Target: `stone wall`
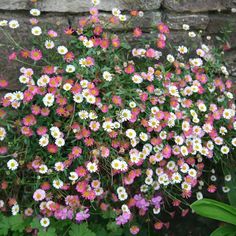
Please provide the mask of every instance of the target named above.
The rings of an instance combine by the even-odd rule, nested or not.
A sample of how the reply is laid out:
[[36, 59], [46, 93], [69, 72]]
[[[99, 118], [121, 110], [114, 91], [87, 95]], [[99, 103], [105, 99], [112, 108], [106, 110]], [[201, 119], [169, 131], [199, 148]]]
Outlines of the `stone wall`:
[[[183, 23], [189, 24], [192, 30], [198, 31], [202, 30], [202, 36], [199, 40], [206, 40], [207, 36], [211, 36], [210, 42], [214, 42], [216, 36], [225, 26], [230, 26], [233, 30], [229, 39], [230, 48], [226, 53], [227, 62], [231, 72], [231, 75], [236, 77], [236, 0], [101, 0], [99, 7], [106, 21], [110, 15], [110, 11], [114, 6], [126, 12], [133, 9], [142, 10], [145, 15], [137, 22], [132, 22], [132, 25], [138, 25], [144, 28], [146, 33], [148, 33], [152, 25], [159, 21], [167, 22], [172, 32], [171, 37], [174, 42], [182, 42], [184, 32], [182, 28]], [[41, 21], [46, 24], [51, 23], [55, 29], [61, 30], [70, 25], [76, 25], [79, 17], [86, 15], [91, 5], [89, 0], [38, 0], [37, 6], [42, 12]], [[22, 27], [16, 32], [23, 42], [27, 42], [27, 29], [29, 17], [28, 9], [31, 9], [32, 3], [28, 0], [0, 0], [0, 19], [10, 19], [14, 18], [18, 19]], [[8, 78], [12, 89], [18, 88], [17, 79], [17, 70], [5, 60], [7, 53], [6, 47], [4, 47], [5, 40], [2, 32], [0, 30], [0, 77]], [[121, 25], [117, 25], [115, 30], [121, 33], [125, 30], [127, 34], [128, 29]]]

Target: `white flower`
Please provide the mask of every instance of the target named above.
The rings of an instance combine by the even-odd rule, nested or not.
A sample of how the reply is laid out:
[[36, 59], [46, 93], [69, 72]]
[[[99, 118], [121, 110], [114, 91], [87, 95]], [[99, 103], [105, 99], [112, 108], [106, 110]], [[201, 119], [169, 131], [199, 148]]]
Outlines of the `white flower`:
[[173, 173], [173, 174], [171, 178], [174, 184], [175, 183], [181, 183], [182, 180], [182, 176], [177, 172]]
[[0, 23], [1, 28], [2, 27], [7, 26], [8, 22], [7, 20], [1, 20]]
[[201, 49], [197, 49], [196, 52], [197, 55], [201, 57], [204, 57], [205, 55], [205, 51]]
[[186, 54], [188, 51], [187, 47], [183, 46], [179, 46], [178, 48], [178, 52], [182, 54]]
[[114, 128], [114, 124], [110, 121], [105, 121], [107, 122], [104, 122], [102, 126], [105, 131], [107, 132], [111, 132]]
[[91, 95], [89, 95], [86, 97], [86, 101], [91, 104], [95, 104], [96, 100], [95, 96]]
[[92, 40], [87, 40], [86, 38], [83, 42], [83, 45], [88, 48], [92, 48], [94, 45]]
[[192, 190], [191, 189], [191, 185], [186, 182], [183, 182], [181, 185], [182, 189], [188, 191]]
[[148, 121], [148, 125], [152, 128], [158, 128], [160, 123], [156, 118], [152, 118]]
[[129, 130], [126, 130], [126, 136], [131, 139], [134, 139], [136, 137], [136, 133], [135, 130], [131, 129], [127, 129]]
[[75, 66], [71, 65], [67, 65], [66, 68], [66, 72], [69, 73], [73, 73], [75, 70]]
[[70, 180], [75, 181], [78, 179], [78, 174], [75, 172], [70, 172], [69, 176], [70, 174], [69, 178]]
[[195, 178], [197, 175], [197, 171], [194, 169], [192, 168], [188, 170], [188, 174], [192, 177]]
[[100, 4], [100, 0], [92, 0], [92, 2], [95, 6], [96, 5]]
[[20, 83], [25, 84], [26, 84], [31, 80], [29, 78], [24, 75], [21, 75], [19, 78]]
[[12, 214], [13, 215], [17, 215], [17, 214], [19, 211], [19, 206], [20, 205], [16, 204], [11, 208]]
[[54, 101], [54, 99], [55, 99], [53, 94], [51, 93], [47, 93], [43, 98], [43, 102], [46, 107], [51, 107], [53, 105]]
[[189, 34], [189, 37], [193, 38], [196, 37], [196, 33], [194, 32], [189, 32], [188, 36]]
[[190, 26], [186, 24], [184, 24], [183, 23], [182, 28], [187, 31], [188, 30], [190, 29]]
[[93, 173], [97, 171], [98, 169], [97, 164], [96, 163], [88, 162], [87, 166], [87, 170], [91, 173]]
[[180, 169], [182, 173], [187, 173], [189, 169], [189, 165], [187, 163], [183, 163], [185, 164], [181, 165]]
[[111, 162], [111, 167], [116, 170], [120, 170], [121, 168], [121, 164], [122, 164], [120, 160], [116, 159]]
[[196, 58], [192, 59], [189, 59], [190, 64], [193, 66], [199, 67], [203, 65], [203, 62], [201, 58]]
[[139, 138], [143, 141], [144, 141], [144, 142], [148, 140], [148, 135], [146, 133], [142, 132], [139, 134]]
[[188, 150], [186, 146], [181, 146], [180, 150], [183, 156], [187, 156], [188, 154]]
[[19, 165], [17, 161], [14, 159], [12, 159], [8, 161], [7, 164], [8, 169], [12, 170], [16, 170], [17, 169]]
[[1, 209], [4, 205], [4, 201], [2, 200], [0, 200], [0, 207]]
[[140, 75], [136, 74], [133, 76], [132, 75], [132, 80], [135, 84], [139, 84], [143, 82], [143, 79]]
[[223, 185], [222, 190], [224, 193], [228, 193], [230, 190], [230, 188], [226, 186], [224, 186]]
[[42, 29], [38, 26], [36, 26], [31, 29], [31, 33], [36, 36], [38, 36], [42, 34]]
[[40, 174], [44, 174], [47, 173], [48, 169], [48, 167], [44, 164], [43, 164], [39, 166], [39, 172]]
[[83, 97], [82, 94], [78, 93], [79, 94], [75, 94], [73, 97], [73, 100], [77, 103], [81, 103], [83, 101]]
[[227, 182], [231, 181], [232, 178], [233, 177], [229, 174], [225, 176], [225, 181], [227, 181]]
[[36, 9], [31, 9], [30, 12], [31, 15], [35, 16], [39, 16], [40, 14], [40, 10]]
[[235, 112], [231, 109], [224, 109], [223, 113], [223, 117], [226, 119], [231, 119], [235, 114]]
[[196, 195], [197, 200], [199, 200], [203, 199], [203, 194], [201, 192], [197, 192]]
[[64, 164], [61, 162], [56, 162], [54, 167], [56, 171], [60, 172], [58, 171], [64, 171]]
[[119, 18], [119, 20], [122, 21], [122, 22], [127, 20], [127, 19], [126, 15], [121, 15], [120, 13]]
[[65, 140], [62, 138], [58, 138], [55, 140], [55, 144], [59, 147], [61, 147], [65, 145]]
[[89, 115], [89, 113], [87, 111], [83, 110], [81, 111], [79, 111], [78, 114], [81, 120], [82, 119], [83, 120], [88, 119]]
[[10, 22], [8, 23], [10, 28], [15, 29], [19, 27], [19, 24], [17, 20], [10, 20], [12, 21], [8, 21]]
[[121, 110], [120, 115], [122, 119], [122, 121], [126, 121], [131, 119], [132, 115], [130, 110], [126, 109], [122, 109], [124, 110]]
[[170, 54], [168, 54], [167, 57], [167, 61], [170, 61], [168, 62], [173, 63], [175, 60], [174, 56]]
[[121, 12], [119, 9], [115, 8], [112, 9], [112, 13], [114, 16], [118, 16], [122, 13]]
[[46, 135], [42, 136], [39, 140], [39, 145], [42, 147], [44, 147], [48, 145], [49, 143], [49, 139], [48, 135]]
[[131, 108], [135, 108], [137, 106], [135, 102], [131, 101], [129, 104], [129, 105]]
[[205, 104], [203, 103], [199, 103], [198, 105], [198, 109], [203, 112], [206, 112], [207, 108]]
[[233, 138], [231, 142], [234, 147], [236, 147], [236, 138]]
[[153, 183], [153, 178], [151, 177], [146, 177], [145, 180], [145, 184], [150, 185]]
[[1, 127], [0, 128], [0, 141], [3, 141], [4, 140], [6, 136], [6, 132], [5, 128]]
[[126, 191], [124, 187], [122, 186], [121, 186], [117, 188], [117, 193], [119, 194], [127, 192]]
[[57, 50], [59, 54], [64, 55], [68, 52], [68, 49], [64, 46], [58, 46]]
[[228, 146], [225, 145], [221, 147], [221, 150], [222, 154], [228, 154], [230, 150]]
[[153, 213], [156, 215], [160, 213], [160, 207], [158, 208], [153, 208]]
[[50, 225], [50, 221], [49, 218], [45, 217], [41, 219], [40, 222], [41, 226], [46, 227], [48, 227]]
[[110, 72], [106, 71], [104, 71], [103, 74], [103, 79], [107, 81], [111, 81], [112, 80], [112, 76]]
[[56, 179], [54, 180], [53, 181], [53, 187], [57, 189], [58, 189], [62, 188], [63, 184], [64, 184], [63, 181], [59, 180], [61, 179]]
[[126, 200], [128, 198], [128, 194], [126, 192], [122, 192], [124, 193], [118, 194], [118, 197], [121, 202], [122, 201]]
[[45, 43], [46, 50], [47, 49], [51, 49], [55, 47], [55, 46], [54, 42], [50, 40], [46, 40]]
[[176, 86], [170, 86], [169, 89], [169, 93], [173, 96], [179, 97], [179, 92]]
[[189, 122], [185, 121], [183, 121], [182, 126], [182, 130], [184, 131], [188, 131], [190, 129], [190, 125]]
[[72, 87], [73, 86], [69, 83], [65, 83], [63, 86], [63, 88], [65, 91], [69, 91]]

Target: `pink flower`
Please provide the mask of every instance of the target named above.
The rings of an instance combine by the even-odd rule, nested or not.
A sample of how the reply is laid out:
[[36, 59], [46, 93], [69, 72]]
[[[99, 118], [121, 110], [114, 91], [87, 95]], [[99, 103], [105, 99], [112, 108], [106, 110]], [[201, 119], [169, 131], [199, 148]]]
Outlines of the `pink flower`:
[[171, 154], [171, 149], [170, 145], [166, 145], [162, 151], [162, 155], [167, 159], [170, 158]]
[[36, 49], [35, 49], [31, 51], [30, 54], [31, 59], [35, 61], [38, 61], [42, 59], [42, 52], [40, 50]]
[[135, 69], [133, 65], [128, 65], [125, 69], [125, 73], [130, 74], [134, 73], [135, 71]]
[[36, 201], [43, 201], [41, 200], [45, 199], [46, 195], [46, 192], [45, 191], [41, 189], [37, 189], [34, 193], [33, 195], [33, 199]]
[[142, 32], [141, 28], [137, 27], [136, 27], [133, 32], [133, 36], [138, 38], [138, 37], [142, 36]]
[[89, 210], [90, 209], [86, 209], [86, 210], [79, 212], [76, 214], [76, 221], [80, 223], [80, 222], [85, 220], [89, 218], [90, 217]]
[[17, 56], [16, 52], [14, 52], [10, 54], [8, 58], [10, 61], [14, 60], [18, 57]]

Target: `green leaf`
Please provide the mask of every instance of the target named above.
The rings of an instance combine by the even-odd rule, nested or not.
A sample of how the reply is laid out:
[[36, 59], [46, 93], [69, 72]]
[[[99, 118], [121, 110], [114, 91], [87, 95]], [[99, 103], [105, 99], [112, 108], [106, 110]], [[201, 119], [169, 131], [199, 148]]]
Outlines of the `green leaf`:
[[87, 223], [83, 223], [81, 224], [72, 224], [71, 228], [69, 232], [69, 236], [95, 236], [97, 235], [88, 228], [88, 224]]
[[10, 230], [10, 225], [8, 217], [2, 216], [0, 218], [0, 235], [3, 236], [7, 236], [8, 234], [9, 228]]
[[17, 231], [22, 232], [25, 228], [24, 219], [23, 221], [22, 215], [15, 215], [17, 216], [13, 216], [9, 217], [9, 221], [10, 227], [12, 231]]
[[34, 218], [31, 223], [30, 226], [34, 229], [41, 229], [42, 231], [43, 228], [40, 223], [39, 219], [38, 218]]
[[107, 225], [107, 230], [111, 231], [109, 234], [109, 236], [121, 236], [123, 233], [123, 229], [119, 226], [115, 223], [117, 222], [109, 222]]
[[113, 210], [108, 210], [110, 211], [106, 211], [102, 213], [102, 217], [105, 219], [115, 219], [116, 217], [116, 212]]
[[216, 229], [216, 230], [212, 232], [210, 236], [235, 236], [236, 234], [236, 227], [232, 225], [226, 225], [222, 226]]
[[232, 207], [228, 205], [214, 200], [208, 199], [204, 199], [194, 202], [191, 206], [191, 208], [198, 214], [202, 216], [217, 220], [236, 225], [236, 208]]
[[39, 231], [38, 236], [57, 236], [56, 231], [56, 229], [52, 227], [51, 227], [46, 230], [48, 231], [41, 230]]
[[229, 201], [231, 205], [236, 207], [236, 162], [231, 161], [231, 162], [228, 163], [227, 166], [225, 164], [222, 168], [225, 176], [226, 175], [231, 175], [231, 181], [227, 182], [225, 180], [225, 185], [230, 188], [230, 190], [227, 194]]

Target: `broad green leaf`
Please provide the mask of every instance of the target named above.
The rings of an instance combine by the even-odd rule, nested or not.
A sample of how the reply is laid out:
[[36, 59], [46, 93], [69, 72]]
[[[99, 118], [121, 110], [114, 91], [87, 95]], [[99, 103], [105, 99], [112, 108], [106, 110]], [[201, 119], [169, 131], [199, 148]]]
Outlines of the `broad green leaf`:
[[41, 230], [39, 231], [38, 236], [57, 236], [55, 228], [51, 227], [46, 230], [47, 231]]
[[230, 225], [226, 225], [222, 226], [218, 228], [214, 231], [212, 232], [210, 236], [235, 236], [236, 234], [236, 226]]
[[225, 176], [226, 175], [231, 175], [231, 181], [227, 182], [228, 181], [225, 181], [225, 185], [230, 188], [230, 190], [227, 194], [229, 201], [231, 205], [236, 207], [236, 162], [231, 161], [231, 162], [228, 163], [227, 166], [225, 164], [222, 168]]
[[194, 202], [191, 206], [191, 208], [198, 214], [202, 216], [217, 220], [236, 225], [236, 208], [232, 207], [228, 205], [214, 200], [208, 199], [204, 199]]
[[123, 229], [116, 224], [116, 222], [109, 222], [107, 225], [107, 229], [110, 231], [112, 231], [107, 235], [112, 236], [121, 236], [123, 232]]
[[40, 223], [39, 219], [38, 218], [34, 218], [31, 223], [30, 225], [32, 228], [42, 230], [43, 228]]
[[106, 211], [102, 213], [102, 217], [105, 219], [115, 219], [116, 217], [116, 212], [112, 210], [108, 210], [110, 211]]
[[2, 216], [0, 216], [0, 235], [3, 236], [7, 236], [8, 234], [8, 232], [10, 228], [9, 220], [8, 217]]
[[15, 215], [17, 216], [13, 216], [9, 217], [9, 221], [10, 225], [12, 231], [17, 231], [22, 232], [25, 228], [24, 219], [23, 221], [22, 215]]
[[69, 236], [95, 236], [97, 235], [88, 228], [88, 224], [87, 223], [83, 223], [81, 224], [72, 224], [71, 228], [69, 232]]

